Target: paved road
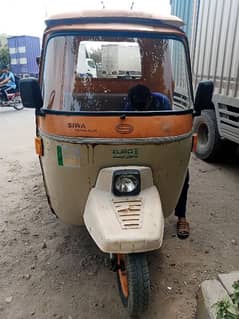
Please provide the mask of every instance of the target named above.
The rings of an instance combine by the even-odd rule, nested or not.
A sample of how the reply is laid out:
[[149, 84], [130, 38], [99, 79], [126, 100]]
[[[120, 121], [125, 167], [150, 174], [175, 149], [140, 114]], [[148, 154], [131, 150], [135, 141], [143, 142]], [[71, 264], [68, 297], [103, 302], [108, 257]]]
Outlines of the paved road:
[[18, 153], [20, 155], [19, 160], [23, 161], [27, 159], [32, 160], [34, 157], [34, 133], [35, 125], [34, 114], [34, 110], [30, 109], [25, 109], [18, 111], [13, 108], [5, 107], [0, 107], [0, 127], [1, 131], [0, 140], [0, 144], [1, 148], [0, 153], [2, 155], [12, 156], [16, 157]]

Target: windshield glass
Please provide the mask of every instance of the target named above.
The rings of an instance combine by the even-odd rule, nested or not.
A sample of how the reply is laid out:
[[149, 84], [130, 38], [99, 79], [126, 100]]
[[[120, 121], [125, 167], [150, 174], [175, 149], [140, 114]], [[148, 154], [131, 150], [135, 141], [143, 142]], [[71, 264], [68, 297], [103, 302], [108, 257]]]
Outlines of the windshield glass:
[[50, 39], [47, 44], [43, 74], [42, 90], [44, 102], [44, 108], [74, 112], [85, 111], [89, 112], [104, 111], [163, 111], [171, 109], [176, 110], [192, 108], [188, 77], [188, 69], [186, 61], [184, 45], [179, 41], [166, 38], [133, 38], [93, 36], [68, 35], [70, 36], [56, 36]]

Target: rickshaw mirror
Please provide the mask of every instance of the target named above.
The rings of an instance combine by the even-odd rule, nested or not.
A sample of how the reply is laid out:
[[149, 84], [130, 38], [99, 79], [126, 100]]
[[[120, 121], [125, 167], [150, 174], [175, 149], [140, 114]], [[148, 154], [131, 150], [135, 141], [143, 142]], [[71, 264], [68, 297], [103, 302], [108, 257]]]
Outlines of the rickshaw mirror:
[[40, 109], [43, 105], [43, 101], [39, 84], [37, 79], [35, 78], [25, 78], [20, 81], [20, 93], [23, 105], [27, 108], [31, 108]]
[[201, 81], [198, 86], [196, 93], [195, 99], [194, 108], [196, 112], [196, 115], [200, 115], [202, 110], [206, 108], [211, 108], [212, 104], [212, 98], [213, 94], [214, 86], [212, 81]]

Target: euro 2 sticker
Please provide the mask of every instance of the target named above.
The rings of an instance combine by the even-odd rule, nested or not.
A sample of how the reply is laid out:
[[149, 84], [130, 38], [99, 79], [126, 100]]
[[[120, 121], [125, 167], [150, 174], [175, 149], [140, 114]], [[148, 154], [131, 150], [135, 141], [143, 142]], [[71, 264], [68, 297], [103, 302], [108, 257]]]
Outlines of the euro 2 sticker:
[[70, 167], [80, 167], [80, 149], [75, 147], [76, 146], [57, 145], [57, 158], [58, 164], [59, 166]]
[[126, 148], [122, 149], [113, 149], [112, 152], [112, 158], [117, 159], [131, 159], [138, 158], [139, 156], [139, 150], [136, 148]]

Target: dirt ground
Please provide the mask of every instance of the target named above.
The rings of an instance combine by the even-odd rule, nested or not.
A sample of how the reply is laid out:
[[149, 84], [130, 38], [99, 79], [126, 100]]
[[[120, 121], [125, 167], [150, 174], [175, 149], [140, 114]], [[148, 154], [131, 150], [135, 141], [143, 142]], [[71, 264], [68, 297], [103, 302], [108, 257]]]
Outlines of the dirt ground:
[[[1, 192], [0, 209], [0, 319], [88, 319], [129, 318], [121, 303], [117, 290], [116, 275], [108, 269], [107, 256], [100, 252], [84, 228], [64, 225], [50, 213], [45, 194], [38, 159], [35, 155], [33, 146], [34, 130], [34, 117], [32, 111], [26, 110], [18, 112], [10, 109], [0, 110], [0, 188]], [[206, 164], [193, 156], [190, 163], [191, 183], [188, 204], [188, 215], [191, 225], [191, 237], [183, 242], [175, 237], [175, 219], [172, 215], [166, 224], [163, 248], [148, 255], [152, 285], [149, 311], [141, 317], [147, 319], [161, 318], [166, 319], [195, 319], [196, 295], [200, 282], [206, 279], [214, 279], [217, 274], [239, 269], [239, 162], [238, 157], [217, 165]]]

